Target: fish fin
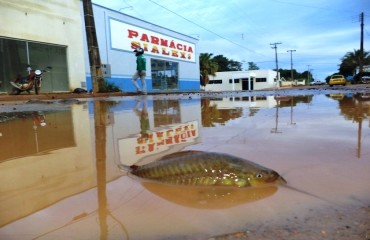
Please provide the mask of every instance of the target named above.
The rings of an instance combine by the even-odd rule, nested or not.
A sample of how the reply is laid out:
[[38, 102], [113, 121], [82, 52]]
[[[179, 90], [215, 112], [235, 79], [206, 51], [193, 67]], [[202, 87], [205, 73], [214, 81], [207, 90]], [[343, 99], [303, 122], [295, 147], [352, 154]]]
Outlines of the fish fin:
[[158, 159], [159, 161], [166, 160], [170, 159], [171, 158], [179, 157], [187, 155], [190, 155], [198, 153], [202, 153], [204, 151], [192, 150], [185, 150], [187, 151], [182, 151], [173, 153], [163, 156], [159, 159]]

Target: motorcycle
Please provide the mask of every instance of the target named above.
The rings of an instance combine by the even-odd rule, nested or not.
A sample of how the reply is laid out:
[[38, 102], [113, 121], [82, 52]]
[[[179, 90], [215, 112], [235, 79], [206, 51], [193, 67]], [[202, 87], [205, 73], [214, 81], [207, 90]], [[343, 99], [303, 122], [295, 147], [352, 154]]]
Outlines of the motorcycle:
[[27, 65], [28, 76], [25, 77], [19, 76], [13, 81], [10, 82], [13, 87], [13, 94], [17, 95], [24, 91], [28, 92], [30, 95], [30, 91], [34, 90], [37, 96], [39, 92], [42, 84], [42, 77], [45, 72], [48, 72], [53, 68], [49, 66], [42, 70], [40, 69], [32, 69], [30, 65]]

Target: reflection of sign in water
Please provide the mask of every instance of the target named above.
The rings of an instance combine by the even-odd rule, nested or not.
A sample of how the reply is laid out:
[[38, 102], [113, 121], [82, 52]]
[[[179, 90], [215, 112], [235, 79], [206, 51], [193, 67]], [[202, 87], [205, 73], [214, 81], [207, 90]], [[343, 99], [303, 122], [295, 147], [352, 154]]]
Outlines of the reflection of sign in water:
[[135, 163], [140, 159], [146, 156], [162, 152], [166, 150], [170, 147], [174, 145], [181, 144], [185, 144], [193, 141], [199, 136], [198, 123], [197, 121], [191, 121], [191, 122], [173, 125], [156, 131], [150, 132], [143, 138], [140, 134], [136, 137], [132, 138], [120, 139], [118, 143], [119, 147], [120, 157], [121, 162], [126, 165], [131, 165]]

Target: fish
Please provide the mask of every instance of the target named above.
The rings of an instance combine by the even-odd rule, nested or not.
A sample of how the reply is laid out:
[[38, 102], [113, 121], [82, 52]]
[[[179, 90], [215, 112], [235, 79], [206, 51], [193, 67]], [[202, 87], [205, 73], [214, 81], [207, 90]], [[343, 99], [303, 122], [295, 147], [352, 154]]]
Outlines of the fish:
[[157, 161], [140, 166], [134, 165], [130, 167], [130, 174], [143, 179], [169, 184], [191, 186], [235, 187], [240, 188], [265, 186], [269, 184], [285, 184], [286, 180], [275, 171], [248, 160], [239, 157], [224, 153], [196, 151], [184, 151], [168, 155]]

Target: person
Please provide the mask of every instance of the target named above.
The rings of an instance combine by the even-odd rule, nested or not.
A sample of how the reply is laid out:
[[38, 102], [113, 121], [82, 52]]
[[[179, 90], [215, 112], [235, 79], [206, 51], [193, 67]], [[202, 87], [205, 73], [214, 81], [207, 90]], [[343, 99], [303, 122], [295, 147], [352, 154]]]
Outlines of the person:
[[[147, 140], [149, 136], [148, 132], [150, 129], [150, 125], [148, 113], [147, 104], [147, 96], [141, 96], [139, 100], [138, 98], [134, 107], [134, 111], [136, 114], [140, 119], [140, 129], [141, 127], [140, 135], [141, 135], [140, 139], [145, 141], [146, 140]], [[142, 103], [142, 109], [140, 112], [139, 107], [140, 103]]]
[[[146, 74], [146, 60], [144, 56], [143, 57], [144, 51], [144, 49], [140, 47], [139, 47], [134, 50], [136, 58], [136, 71], [132, 77], [132, 81], [138, 93], [148, 94], [147, 93], [146, 84], [145, 80]], [[137, 79], [140, 78], [142, 86], [142, 91], [141, 89], [137, 82]]]

